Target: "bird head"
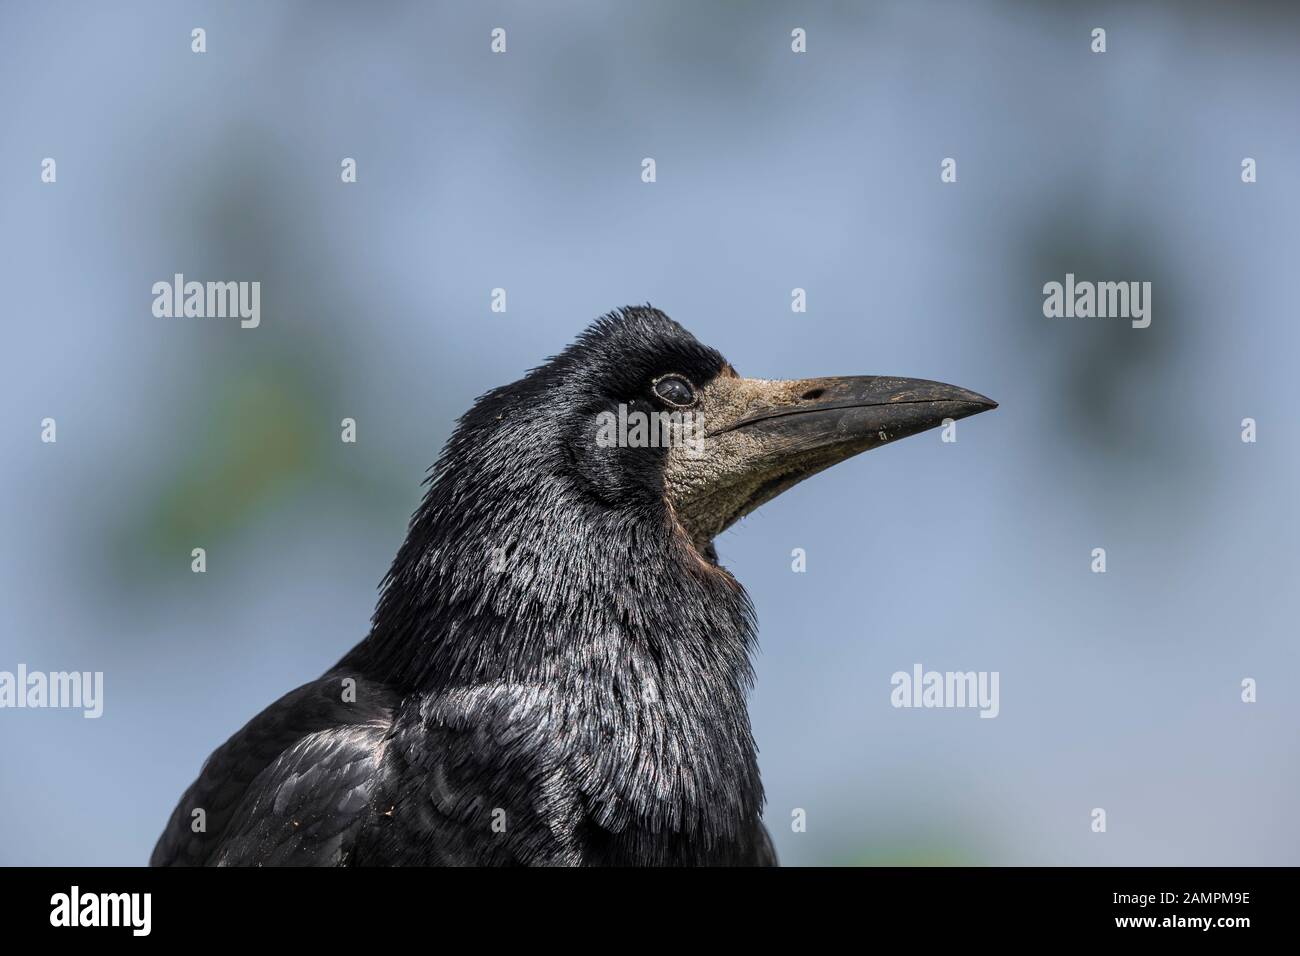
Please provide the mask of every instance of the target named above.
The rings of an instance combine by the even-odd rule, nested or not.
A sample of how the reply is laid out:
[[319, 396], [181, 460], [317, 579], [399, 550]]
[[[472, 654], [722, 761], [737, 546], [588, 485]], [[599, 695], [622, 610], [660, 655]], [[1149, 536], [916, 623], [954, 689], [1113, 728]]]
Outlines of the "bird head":
[[742, 377], [724, 358], [656, 309], [629, 308], [600, 320], [552, 364], [571, 422], [575, 471], [602, 502], [642, 509], [660, 508], [699, 553], [713, 559], [712, 539], [744, 516], [806, 478], [862, 452], [995, 407], [994, 401], [964, 388], [926, 380], [881, 376], [851, 376], [773, 380]]
[[662, 313], [648, 306], [625, 309], [598, 320], [565, 350], [512, 384], [489, 391], [463, 416], [433, 470], [429, 489], [385, 580], [369, 640], [358, 653], [377, 662], [389, 681], [435, 675], [444, 682], [565, 670], [565, 654], [604, 653], [608, 634], [634, 631], [650, 641], [692, 643], [700, 653], [673, 658], [684, 666], [716, 655], [739, 686], [748, 670], [752, 609], [740, 585], [719, 567], [713, 537], [804, 478], [868, 449], [996, 406], [979, 394], [936, 382], [888, 377], [843, 377], [778, 381], [742, 377], [723, 357]]

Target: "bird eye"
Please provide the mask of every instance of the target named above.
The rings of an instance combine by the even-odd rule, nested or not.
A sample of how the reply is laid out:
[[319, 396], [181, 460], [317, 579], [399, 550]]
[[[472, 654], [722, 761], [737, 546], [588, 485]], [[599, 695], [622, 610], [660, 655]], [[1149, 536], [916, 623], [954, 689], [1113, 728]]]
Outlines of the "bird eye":
[[655, 381], [652, 388], [656, 396], [669, 405], [676, 407], [686, 407], [694, 404], [696, 396], [693, 386], [685, 379], [678, 375], [667, 375]]

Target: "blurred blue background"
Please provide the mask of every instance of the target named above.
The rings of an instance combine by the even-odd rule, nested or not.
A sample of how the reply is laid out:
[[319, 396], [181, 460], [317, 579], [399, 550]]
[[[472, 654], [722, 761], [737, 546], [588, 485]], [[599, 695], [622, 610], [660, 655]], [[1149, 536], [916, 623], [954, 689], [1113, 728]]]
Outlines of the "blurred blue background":
[[[776, 846], [784, 863], [1300, 864], [1297, 612], [1296, 242], [1300, 7], [1278, 4], [640, 3], [248, 3], [5, 4], [0, 10], [0, 275], [8, 303], [0, 391], [3, 436], [0, 669], [104, 670], [106, 712], [0, 710], [0, 864], [141, 864], [205, 755], [267, 703], [324, 670], [365, 634], [377, 590], [442, 441], [477, 394], [520, 376], [614, 306], [651, 301], [723, 352], [744, 375], [896, 374], [951, 381], [997, 398], [1000, 410], [960, 424], [956, 445], [929, 433], [856, 459], [794, 489], [721, 537], [718, 552], [757, 604], [762, 645], [752, 709]], [[892, 709], [889, 675], [913, 665], [1001, 672], [1001, 715]], [[1041, 286], [1065, 276], [1153, 282], [1153, 324], [1043, 318]], [[262, 282], [262, 325], [152, 317], [150, 287], [173, 276]], [[358, 419], [358, 444], [338, 441], [343, 416]], [[958, 183], [939, 183], [940, 159], [957, 158]], [[341, 158], [357, 158], [359, 183], [340, 183]], [[1093, 547], [1108, 549], [1108, 574], [1089, 572]], [[58, 444], [38, 440], [43, 417], [58, 419]], [[208, 573], [190, 573], [190, 550], [207, 548]], [[493, 287], [508, 289], [508, 313], [488, 310]], [[1259, 703], [1240, 702], [1243, 677], [1259, 681]], [[1244, 156], [1259, 161], [1259, 183], [1240, 182]], [[208, 53], [190, 53], [191, 28], [206, 28]], [[1094, 26], [1107, 28], [1108, 53], [1089, 52]], [[1245, 416], [1259, 420], [1259, 443], [1240, 442]], [[792, 288], [807, 288], [808, 313], [791, 314]], [[1090, 832], [1091, 808], [1107, 809], [1108, 833]], [[495, 26], [508, 30], [508, 53], [488, 51]], [[42, 158], [57, 159], [58, 183], [40, 183]], [[792, 28], [807, 29], [808, 53], [790, 52]], [[794, 547], [807, 550], [807, 574], [790, 572]], [[658, 182], [640, 182], [645, 156], [657, 159]], [[807, 811], [807, 833], [791, 832], [792, 809]]]

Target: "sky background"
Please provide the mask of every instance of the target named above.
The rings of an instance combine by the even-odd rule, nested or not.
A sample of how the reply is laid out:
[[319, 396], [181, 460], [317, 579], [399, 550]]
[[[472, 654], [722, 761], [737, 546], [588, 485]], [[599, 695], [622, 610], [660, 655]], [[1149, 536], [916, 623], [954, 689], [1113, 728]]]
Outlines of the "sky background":
[[[472, 399], [557, 353], [594, 317], [627, 303], [654, 303], [752, 377], [890, 374], [951, 381], [998, 399], [999, 410], [959, 424], [956, 444], [934, 431], [864, 455], [796, 487], [720, 537], [717, 550], [757, 605], [761, 645], [751, 709], [777, 852], [786, 864], [1300, 864], [1297, 534], [1296, 253], [1300, 214], [1300, 8], [1283, 4], [767, 3], [249, 3], [0, 4], [0, 278], [9, 303], [0, 353], [0, 669], [104, 671], [105, 713], [96, 721], [72, 711], [0, 710], [0, 864], [144, 864], [176, 801], [214, 747], [282, 693], [321, 674], [366, 633], [377, 591], [440, 446]], [[890, 707], [890, 675], [912, 668], [999, 671], [1001, 715]], [[262, 323], [153, 317], [151, 286], [179, 272], [192, 279], [261, 281]], [[1041, 287], [1070, 271], [1081, 279], [1152, 282], [1152, 323], [1043, 317]], [[358, 420], [358, 444], [338, 441], [344, 416]], [[358, 183], [340, 183], [342, 157], [358, 160]], [[490, 53], [490, 30], [507, 29], [508, 53]], [[508, 313], [489, 311], [492, 288], [507, 289]], [[1107, 574], [1090, 572], [1092, 548], [1107, 548]], [[207, 548], [208, 572], [192, 574], [190, 550]], [[957, 159], [957, 183], [939, 182], [942, 158]], [[191, 28], [207, 29], [207, 53], [190, 52]], [[790, 52], [792, 28], [807, 29], [807, 54]], [[40, 182], [42, 158], [57, 159], [57, 184]], [[807, 289], [808, 312], [790, 312], [792, 288]], [[57, 444], [39, 441], [44, 417], [57, 419]], [[1240, 701], [1244, 677], [1258, 680], [1258, 703]], [[657, 183], [640, 182], [642, 158], [656, 158]], [[1258, 442], [1241, 442], [1242, 418], [1258, 420]], [[806, 549], [807, 573], [791, 573], [791, 549]], [[1089, 52], [1096, 26], [1107, 29], [1107, 53]], [[1107, 810], [1107, 833], [1091, 832], [1092, 808]], [[1246, 156], [1258, 161], [1258, 183], [1239, 178]], [[806, 810], [807, 832], [791, 832], [792, 809]]]

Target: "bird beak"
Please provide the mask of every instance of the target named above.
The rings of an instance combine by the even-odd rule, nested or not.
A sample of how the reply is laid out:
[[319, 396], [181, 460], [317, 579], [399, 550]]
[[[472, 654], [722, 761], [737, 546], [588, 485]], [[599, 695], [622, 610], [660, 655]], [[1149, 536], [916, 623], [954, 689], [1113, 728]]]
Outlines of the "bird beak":
[[699, 407], [706, 437], [704, 454], [693, 464], [673, 455], [666, 473], [668, 494], [679, 520], [699, 543], [706, 541], [746, 514], [806, 478], [852, 456], [890, 442], [997, 407], [997, 403], [971, 390], [933, 381], [875, 376], [835, 377], [789, 381], [769, 381], [723, 376], [704, 388]]
[[798, 457], [833, 448], [845, 453], [837, 461], [872, 447], [935, 427], [950, 419], [955, 420], [997, 407], [997, 403], [973, 391], [933, 381], [871, 376], [814, 378], [797, 382], [763, 383], [770, 399], [746, 410], [740, 417], [705, 432], [716, 435], [745, 428], [753, 435], [761, 435], [779, 451]]

